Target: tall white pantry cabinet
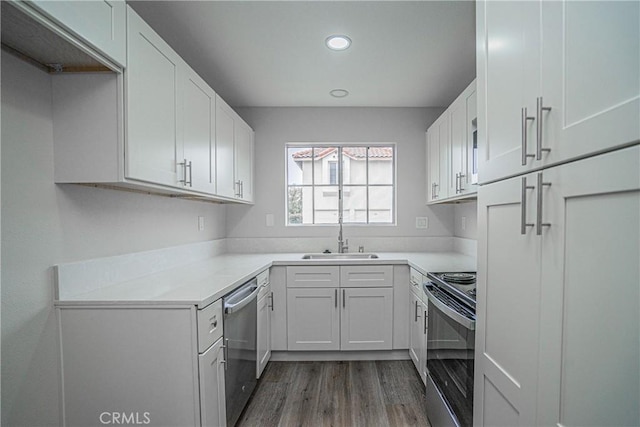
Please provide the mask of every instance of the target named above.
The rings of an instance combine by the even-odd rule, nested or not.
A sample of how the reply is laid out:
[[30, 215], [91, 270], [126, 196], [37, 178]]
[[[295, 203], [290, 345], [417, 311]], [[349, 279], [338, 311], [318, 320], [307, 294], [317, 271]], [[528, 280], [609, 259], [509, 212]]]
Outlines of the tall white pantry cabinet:
[[640, 425], [640, 220], [640, 2], [597, 1], [591, 2], [507, 2], [481, 1], [477, 3], [478, 141], [480, 153], [478, 204], [478, 319], [476, 338], [474, 425], [560, 425]]

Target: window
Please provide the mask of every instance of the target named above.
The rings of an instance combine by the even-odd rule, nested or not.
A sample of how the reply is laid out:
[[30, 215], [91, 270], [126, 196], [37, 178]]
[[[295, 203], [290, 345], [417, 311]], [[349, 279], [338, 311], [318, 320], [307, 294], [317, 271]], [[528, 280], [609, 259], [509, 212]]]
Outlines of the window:
[[382, 145], [343, 145], [339, 144], [329, 145], [316, 144], [310, 145], [288, 144], [286, 148], [287, 164], [287, 225], [310, 224], [338, 224], [340, 211], [344, 223], [365, 224], [393, 224], [395, 220], [395, 146], [390, 144]]

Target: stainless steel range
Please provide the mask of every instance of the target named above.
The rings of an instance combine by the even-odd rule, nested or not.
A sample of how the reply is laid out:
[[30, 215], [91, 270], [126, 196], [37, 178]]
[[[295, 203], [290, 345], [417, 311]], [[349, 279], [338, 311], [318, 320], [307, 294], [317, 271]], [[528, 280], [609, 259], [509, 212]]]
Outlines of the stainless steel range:
[[427, 275], [428, 280], [423, 286], [428, 297], [427, 380], [427, 409], [430, 422], [435, 427], [447, 426], [466, 427], [472, 426], [473, 408], [473, 387], [475, 342], [476, 272], [455, 272], [453, 273], [431, 273]]

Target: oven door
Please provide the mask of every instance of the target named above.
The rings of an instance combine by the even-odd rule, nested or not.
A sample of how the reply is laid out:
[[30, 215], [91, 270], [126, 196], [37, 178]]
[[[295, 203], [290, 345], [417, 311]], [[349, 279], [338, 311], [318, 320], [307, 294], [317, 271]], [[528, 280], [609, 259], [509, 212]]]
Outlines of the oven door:
[[446, 298], [447, 294], [440, 293], [431, 285], [424, 287], [429, 299], [428, 308], [427, 371], [427, 408], [432, 425], [466, 427], [472, 425], [475, 334], [475, 317], [471, 314], [465, 315], [450, 306], [456, 302]]

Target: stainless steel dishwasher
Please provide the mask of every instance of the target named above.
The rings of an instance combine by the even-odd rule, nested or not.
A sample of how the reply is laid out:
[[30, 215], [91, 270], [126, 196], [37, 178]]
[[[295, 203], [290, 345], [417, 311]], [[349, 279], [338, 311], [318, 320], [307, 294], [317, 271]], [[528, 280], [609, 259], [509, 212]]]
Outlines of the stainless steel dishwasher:
[[256, 372], [257, 344], [256, 340], [257, 316], [257, 297], [259, 289], [257, 285], [257, 279], [254, 278], [223, 298], [224, 318], [224, 335], [226, 350], [225, 394], [227, 427], [231, 427], [235, 425], [255, 387], [257, 383]]

